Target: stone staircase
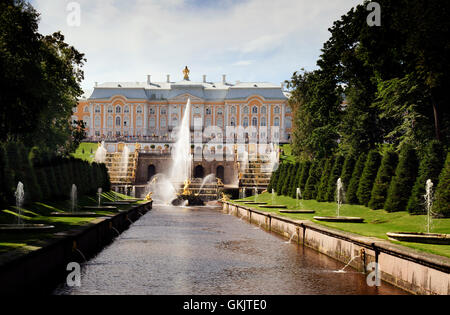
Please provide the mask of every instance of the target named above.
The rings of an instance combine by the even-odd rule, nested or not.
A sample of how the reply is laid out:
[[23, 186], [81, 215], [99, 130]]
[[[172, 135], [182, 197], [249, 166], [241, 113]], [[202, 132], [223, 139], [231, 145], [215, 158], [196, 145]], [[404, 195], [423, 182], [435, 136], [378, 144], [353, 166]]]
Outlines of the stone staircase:
[[132, 185], [135, 181], [137, 167], [138, 157], [138, 152], [130, 153], [128, 155], [128, 163], [122, 152], [118, 152], [114, 153], [107, 153], [105, 162], [110, 178], [111, 183], [113, 186], [124, 185]]

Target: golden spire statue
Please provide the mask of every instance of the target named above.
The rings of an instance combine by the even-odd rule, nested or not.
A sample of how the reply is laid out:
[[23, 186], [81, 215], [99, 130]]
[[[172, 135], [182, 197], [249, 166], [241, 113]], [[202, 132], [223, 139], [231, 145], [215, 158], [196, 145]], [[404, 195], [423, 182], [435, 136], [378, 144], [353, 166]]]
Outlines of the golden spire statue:
[[183, 69], [184, 79], [185, 80], [189, 81], [190, 79], [189, 77], [190, 71], [187, 66], [186, 66], [184, 70]]

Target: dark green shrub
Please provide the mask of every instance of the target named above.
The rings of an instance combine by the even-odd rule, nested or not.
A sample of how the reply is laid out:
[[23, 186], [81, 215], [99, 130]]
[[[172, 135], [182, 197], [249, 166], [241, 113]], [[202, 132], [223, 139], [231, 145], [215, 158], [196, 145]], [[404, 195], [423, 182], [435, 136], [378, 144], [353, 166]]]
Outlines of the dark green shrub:
[[405, 145], [401, 151], [399, 158], [399, 162], [389, 187], [388, 194], [384, 208], [387, 212], [405, 211], [409, 197], [410, 197], [412, 188], [415, 182], [417, 175], [418, 163], [415, 150], [409, 145]]
[[331, 157], [327, 159], [323, 170], [318, 188], [316, 199], [316, 200], [321, 202], [326, 201], [326, 197], [328, 185], [328, 181], [330, 176], [331, 170], [333, 166], [334, 161], [334, 157]]
[[286, 179], [286, 175], [289, 167], [291, 165], [287, 164], [284, 164], [284, 162], [281, 166], [281, 169], [279, 177], [276, 188], [276, 191], [277, 195], [281, 196], [284, 183]]
[[352, 176], [356, 161], [355, 162], [355, 157], [352, 155], [348, 154], [345, 159], [344, 163], [340, 177], [344, 186], [344, 189], [347, 190], [349, 186]]
[[437, 214], [438, 216], [448, 218], [450, 217], [450, 157], [450, 151], [447, 155], [444, 166], [439, 177], [439, 183], [436, 188], [435, 196], [435, 200], [433, 206], [433, 212]]
[[270, 194], [274, 188], [275, 189], [274, 187], [276, 187], [276, 182], [277, 182], [280, 171], [280, 167], [274, 172], [273, 172], [267, 189]]
[[294, 164], [290, 164], [286, 172], [285, 173], [285, 180], [284, 180], [281, 192], [281, 195], [286, 196], [288, 195], [290, 186], [289, 185], [293, 176], [293, 172], [295, 172], [295, 166]]
[[302, 192], [306, 189], [305, 188], [306, 182], [309, 176], [309, 174], [310, 168], [312, 163], [309, 161], [304, 162], [304, 163], [300, 177], [299, 183], [298, 185]]
[[368, 205], [370, 209], [376, 210], [383, 209], [386, 200], [389, 187], [392, 177], [394, 176], [398, 161], [398, 155], [393, 151], [387, 150], [383, 156], [380, 167], [378, 171], [372, 191], [370, 200]]
[[0, 207], [4, 207], [13, 202], [14, 188], [14, 175], [12, 170], [9, 166], [9, 164], [5, 148], [1, 143], [0, 146]]
[[434, 183], [434, 187], [437, 187], [439, 183], [439, 176], [445, 160], [445, 154], [442, 146], [439, 141], [433, 140], [428, 144], [420, 161], [418, 176], [413, 187], [411, 195], [408, 201], [407, 209], [410, 213], [417, 214], [423, 214], [427, 212], [424, 206], [424, 199], [426, 182], [429, 178]]
[[296, 193], [298, 186], [299, 188], [298, 183], [302, 168], [302, 163], [296, 163], [294, 175], [291, 181], [289, 194], [292, 198], [296, 198]]
[[337, 187], [337, 182], [341, 175], [344, 162], [344, 157], [340, 155], [338, 155], [335, 160], [331, 171], [329, 177], [328, 182], [327, 193], [325, 197], [326, 201], [327, 201], [331, 202], [335, 200], [335, 196]]
[[358, 188], [357, 193], [359, 204], [367, 206], [370, 200], [373, 187], [376, 176], [380, 165], [381, 157], [377, 150], [371, 150], [368, 155], [368, 157], [364, 167], [363, 173], [362, 173]]
[[322, 173], [322, 168], [326, 161], [322, 160], [315, 160], [310, 167], [309, 176], [306, 182], [303, 196], [305, 200], [307, 200], [316, 199], [318, 186], [320, 181], [320, 177]]
[[348, 186], [347, 192], [346, 195], [347, 203], [352, 204], [356, 204], [358, 203], [357, 192], [359, 185], [360, 179], [363, 172], [367, 156], [364, 152], [359, 157], [355, 165], [352, 175], [352, 177]]

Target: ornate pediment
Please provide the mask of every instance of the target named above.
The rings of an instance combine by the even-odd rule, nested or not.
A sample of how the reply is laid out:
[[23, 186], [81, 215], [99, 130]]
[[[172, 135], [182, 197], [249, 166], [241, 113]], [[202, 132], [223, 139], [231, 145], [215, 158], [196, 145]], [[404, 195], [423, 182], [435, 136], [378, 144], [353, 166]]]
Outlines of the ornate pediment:
[[203, 99], [196, 96], [194, 96], [188, 93], [183, 93], [185, 94], [181, 94], [173, 98], [170, 98], [169, 101], [171, 101], [183, 103], [187, 103], [187, 101], [190, 97], [192, 103], [196, 103], [198, 102], [203, 103], [204, 101]]

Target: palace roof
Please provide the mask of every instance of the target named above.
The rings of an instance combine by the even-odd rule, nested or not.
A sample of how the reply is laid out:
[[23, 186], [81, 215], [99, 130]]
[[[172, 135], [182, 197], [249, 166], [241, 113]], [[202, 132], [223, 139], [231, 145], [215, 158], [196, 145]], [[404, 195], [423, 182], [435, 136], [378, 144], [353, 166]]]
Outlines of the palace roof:
[[237, 82], [236, 84], [207, 82], [195, 82], [184, 80], [179, 82], [157, 82], [149, 84], [146, 82], [109, 82], [97, 85], [87, 99], [92, 100], [109, 99], [117, 95], [125, 96], [127, 99], [150, 100], [169, 100], [185, 94], [189, 94], [204, 100], [211, 101], [238, 100], [244, 100], [251, 96], [256, 95], [260, 96], [268, 100], [287, 100], [289, 97], [289, 93], [283, 90], [281, 85], [276, 85], [265, 82]]

